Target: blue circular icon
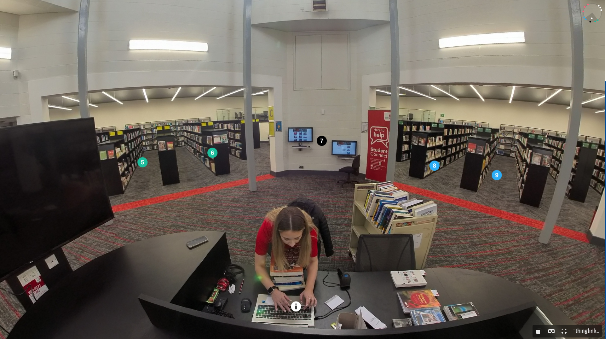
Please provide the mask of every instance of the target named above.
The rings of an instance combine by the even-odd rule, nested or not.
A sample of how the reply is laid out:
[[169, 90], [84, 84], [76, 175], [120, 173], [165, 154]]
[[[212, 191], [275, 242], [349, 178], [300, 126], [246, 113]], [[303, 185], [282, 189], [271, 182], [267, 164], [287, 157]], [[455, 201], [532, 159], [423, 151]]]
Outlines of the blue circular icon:
[[434, 161], [430, 162], [430, 169], [433, 171], [437, 171], [440, 167], [440, 163], [437, 161]]
[[214, 148], [210, 148], [207, 152], [207, 155], [212, 159], [213, 159], [218, 155], [218, 151]]
[[137, 162], [140, 168], [141, 167], [146, 167], [148, 163], [147, 159], [143, 157], [142, 157], [140, 158], [139, 158]]
[[498, 181], [499, 180], [502, 178], [502, 173], [498, 170], [496, 170], [492, 172], [492, 177], [493, 179]]

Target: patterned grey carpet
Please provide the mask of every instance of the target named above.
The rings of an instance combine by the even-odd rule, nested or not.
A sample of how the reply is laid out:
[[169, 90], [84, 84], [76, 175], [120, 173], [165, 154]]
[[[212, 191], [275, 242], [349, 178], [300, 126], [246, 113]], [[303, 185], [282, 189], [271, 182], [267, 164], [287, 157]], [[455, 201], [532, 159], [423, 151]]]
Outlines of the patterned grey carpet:
[[[353, 269], [353, 263], [348, 254], [348, 249], [353, 199], [352, 187], [343, 188], [335, 182], [344, 176], [336, 173], [325, 175], [308, 175], [281, 177], [258, 182], [258, 192], [250, 192], [246, 185], [225, 189], [118, 212], [112, 225], [102, 226], [63, 246], [72, 268], [76, 269], [97, 257], [129, 243], [169, 233], [204, 230], [226, 231], [232, 261], [252, 264], [254, 256], [254, 241], [263, 217], [267, 211], [302, 196], [312, 199], [321, 205], [327, 217], [335, 249], [335, 255], [330, 258], [321, 255], [320, 270]], [[538, 243], [539, 230], [461, 207], [437, 201], [439, 218], [428, 260], [427, 267], [458, 267], [476, 270], [499, 276], [533, 290], [554, 304], [578, 324], [604, 324], [604, 308], [605, 264], [604, 249], [554, 234], [548, 246]], [[468, 194], [471, 200], [476, 195], [497, 200], [502, 194], [509, 198], [509, 190], [498, 185], [507, 186], [509, 159], [497, 159], [495, 163], [506, 177], [501, 183], [487, 183], [478, 193], [457, 192], [458, 182], [448, 183], [448, 178], [456, 177], [457, 166], [463, 166], [460, 160], [432, 176], [431, 181], [411, 180], [406, 177], [398, 180], [411, 185], [435, 185], [436, 189], [451, 189], [446, 194]], [[7, 285], [2, 281], [0, 293], [0, 325], [10, 331], [24, 311], [14, 296], [6, 291]], [[139, 169], [129, 190], [131, 199], [140, 199], [165, 193], [157, 190], [153, 193], [145, 192], [145, 186], [155, 181]], [[182, 180], [181, 189], [201, 187], [203, 180], [223, 180], [202, 167], [197, 172], [206, 178]], [[184, 150], [178, 154], [180, 165], [189, 154]], [[246, 168], [244, 164], [237, 179], [245, 178]], [[500, 209], [518, 207], [512, 201]], [[6, 337], [6, 332], [0, 330], [0, 339]], [[400, 171], [407, 163], [397, 164]], [[135, 197], [135, 187], [142, 196]], [[479, 203], [490, 204], [480, 198]], [[169, 187], [176, 190], [177, 184]]]
[[[495, 156], [489, 171], [497, 170], [501, 171], [503, 176], [498, 182], [490, 178], [483, 183], [477, 193], [459, 187], [464, 163], [464, 157], [446, 166], [435, 173], [424, 179], [419, 179], [408, 176], [409, 161], [396, 163], [395, 181], [488, 206], [541, 221], [545, 220], [552, 197], [555, 191], [556, 181], [549, 175], [539, 209], [519, 202], [519, 195], [517, 187], [515, 158], [501, 156]], [[588, 230], [595, 210], [600, 202], [601, 196], [594, 190], [590, 188], [585, 203], [565, 199], [556, 225], [583, 233]]]

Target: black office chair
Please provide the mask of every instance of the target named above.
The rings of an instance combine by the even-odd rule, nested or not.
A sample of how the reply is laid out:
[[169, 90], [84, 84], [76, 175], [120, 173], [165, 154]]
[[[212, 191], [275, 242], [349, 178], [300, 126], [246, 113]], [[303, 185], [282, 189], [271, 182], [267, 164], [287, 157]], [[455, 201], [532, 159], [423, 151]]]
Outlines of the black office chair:
[[359, 272], [374, 271], [397, 271], [412, 270], [416, 269], [416, 261], [415, 257], [413, 235], [409, 234], [391, 234], [387, 235], [379, 234], [364, 234], [359, 236], [355, 266], [355, 271]]
[[339, 172], [343, 172], [348, 174], [348, 176], [346, 180], [340, 180], [336, 183], [342, 183], [341, 187], [346, 184], [353, 183], [351, 184], [359, 183], [359, 182], [355, 180], [351, 180], [351, 176], [352, 174], [356, 176], [360, 175], [359, 174], [360, 162], [360, 155], [357, 155], [354, 159], [352, 165], [353, 166], [344, 167], [340, 169], [339, 168]]

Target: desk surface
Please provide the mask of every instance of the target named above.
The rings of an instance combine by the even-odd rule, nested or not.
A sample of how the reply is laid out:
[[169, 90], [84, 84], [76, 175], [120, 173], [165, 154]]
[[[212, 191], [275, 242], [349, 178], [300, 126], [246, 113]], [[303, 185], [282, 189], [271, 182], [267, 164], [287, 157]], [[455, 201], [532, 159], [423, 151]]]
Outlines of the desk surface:
[[[155, 328], [148, 319], [137, 298], [142, 293], [167, 301], [171, 300], [215, 243], [221, 238], [223, 232], [189, 232], [161, 236], [125, 246], [100, 257], [81, 267], [42, 297], [17, 323], [9, 335], [9, 339], [32, 338], [180, 338], [175, 335]], [[437, 289], [440, 294], [439, 300], [442, 305], [458, 303], [473, 302], [480, 313], [506, 308], [522, 298], [533, 300], [555, 325], [573, 324], [563, 313], [535, 293], [521, 286], [498, 277], [474, 271], [448, 268], [426, 269], [427, 289]], [[340, 312], [352, 312], [360, 306], [364, 306], [390, 328], [392, 319], [404, 317], [396, 294], [396, 290], [388, 272], [350, 272], [352, 279], [350, 293], [352, 297], [351, 306]], [[265, 293], [263, 286], [254, 280], [255, 273], [252, 265], [243, 265], [247, 273], [242, 294], [224, 292], [229, 298], [225, 311], [232, 313], [237, 319], [250, 320], [253, 313], [240, 313], [240, 300], [245, 297], [255, 301], [257, 294]], [[323, 286], [322, 281], [327, 273], [320, 271], [314, 291], [319, 303], [315, 314], [322, 315], [330, 311], [324, 302], [337, 293], [347, 304], [348, 295], [339, 289]], [[193, 250], [186, 249], [185, 242], [206, 234], [210, 242]], [[315, 328], [329, 328], [339, 311], [326, 319], [316, 321]], [[326, 281], [338, 282], [336, 272], [330, 272]], [[239, 287], [240, 279], [235, 285]]]

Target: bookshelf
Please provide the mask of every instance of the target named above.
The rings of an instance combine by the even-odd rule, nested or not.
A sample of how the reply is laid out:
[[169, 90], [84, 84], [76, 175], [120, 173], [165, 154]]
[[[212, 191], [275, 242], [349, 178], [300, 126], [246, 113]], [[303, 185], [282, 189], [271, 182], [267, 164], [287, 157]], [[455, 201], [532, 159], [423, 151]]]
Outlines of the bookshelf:
[[496, 153], [498, 155], [511, 157], [515, 156], [513, 149], [515, 140], [514, 132], [515, 126], [513, 125], [507, 125], [501, 124], [499, 130], [499, 139], [497, 148]]
[[98, 146], [105, 185], [108, 195], [114, 195], [123, 194], [131, 180], [134, 172], [137, 168], [137, 160], [143, 152], [141, 133], [141, 129], [136, 128], [120, 131], [116, 131], [108, 132], [108, 140], [99, 143]]
[[[390, 224], [391, 228], [391, 234], [413, 234], [415, 238], [415, 247], [416, 269], [423, 269], [425, 266], [428, 252], [430, 248], [435, 230], [438, 217], [435, 215], [430, 216], [410, 218], [410, 219], [392, 221]], [[354, 199], [351, 230], [350, 237], [349, 251], [355, 263], [359, 236], [362, 234], [383, 234], [382, 231], [375, 227], [370, 218], [366, 216], [364, 205], [368, 191], [376, 188], [377, 184], [371, 183], [367, 184], [355, 184]]]
[[467, 151], [465, 155], [465, 160], [460, 185], [460, 187], [466, 189], [477, 192], [482, 184], [489, 175], [490, 165], [496, 153], [498, 139], [500, 130], [480, 127], [477, 127], [477, 135], [469, 137], [467, 144]]
[[515, 147], [516, 168], [517, 168], [516, 174], [518, 183], [520, 202], [526, 204], [536, 207], [540, 206], [541, 201], [550, 167], [552, 162], [553, 153], [550, 148], [543, 146], [544, 137], [533, 133], [519, 132]]
[[[200, 123], [185, 123], [183, 132], [184, 134], [184, 147], [206, 166], [210, 171], [217, 175], [230, 174], [229, 151], [229, 147], [227, 135], [227, 130], [223, 129], [213, 129], [213, 122], [202, 122]], [[210, 148], [215, 148], [219, 154], [213, 159], [209, 158], [207, 153]]]
[[176, 184], [180, 182], [176, 153], [176, 147], [177, 141], [176, 137], [172, 134], [172, 130], [164, 130], [162, 131], [158, 131], [157, 135], [158, 155], [163, 185]]
[[596, 159], [594, 165], [594, 170], [592, 176], [592, 180], [590, 181], [590, 185], [594, 190], [600, 194], [603, 194], [604, 190], [605, 174], [605, 151], [604, 140], [602, 139], [598, 147]]
[[410, 142], [412, 130], [411, 129], [412, 121], [399, 120], [398, 123], [397, 151], [396, 154], [396, 161], [399, 162], [405, 161], [410, 159]]
[[[247, 160], [246, 149], [246, 139], [245, 120], [228, 120], [224, 121], [213, 122], [216, 129], [225, 129], [228, 131], [228, 135], [230, 154], [243, 160]], [[260, 140], [259, 119], [253, 119], [253, 136], [254, 148], [256, 149], [260, 148]]]

